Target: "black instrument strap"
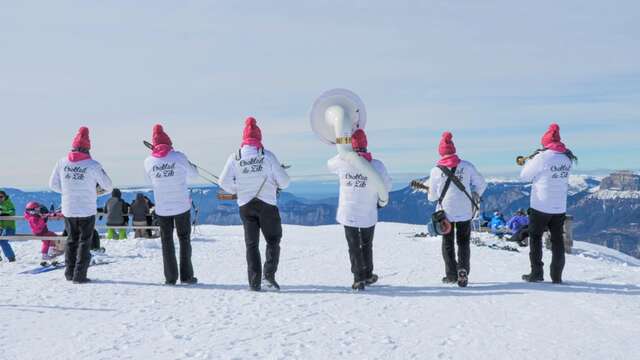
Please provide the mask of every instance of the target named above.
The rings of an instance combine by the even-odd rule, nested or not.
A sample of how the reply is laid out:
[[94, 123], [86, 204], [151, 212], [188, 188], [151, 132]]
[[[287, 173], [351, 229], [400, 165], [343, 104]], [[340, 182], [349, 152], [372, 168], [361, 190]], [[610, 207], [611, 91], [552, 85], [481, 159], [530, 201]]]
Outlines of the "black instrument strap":
[[454, 183], [459, 189], [461, 191], [468, 197], [474, 207], [479, 210], [479, 206], [468, 193], [465, 187], [455, 175], [456, 168], [451, 169], [451, 170], [444, 166], [440, 165], [438, 167], [448, 178], [448, 180], [452, 180]]
[[[452, 181], [452, 177], [447, 174], [445, 172], [445, 175], [447, 175], [447, 179], [446, 181], [440, 197], [438, 201], [438, 203], [442, 208], [442, 203], [445, 196], [448, 191], [449, 188]], [[456, 168], [454, 166], [453, 170], [455, 173]]]

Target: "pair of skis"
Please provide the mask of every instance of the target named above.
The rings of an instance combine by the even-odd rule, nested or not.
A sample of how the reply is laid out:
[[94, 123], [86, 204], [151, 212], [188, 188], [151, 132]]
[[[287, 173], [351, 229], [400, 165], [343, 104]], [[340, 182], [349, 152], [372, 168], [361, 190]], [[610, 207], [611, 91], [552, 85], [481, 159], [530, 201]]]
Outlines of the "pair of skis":
[[[58, 258], [42, 261], [38, 267], [21, 272], [18, 274], [29, 274], [34, 275], [54, 271], [60, 269], [65, 268], [65, 264], [64, 260], [59, 262]], [[99, 258], [104, 255], [104, 251], [92, 255], [89, 266], [97, 266], [110, 264], [115, 261]], [[59, 256], [63, 258], [63, 255]]]

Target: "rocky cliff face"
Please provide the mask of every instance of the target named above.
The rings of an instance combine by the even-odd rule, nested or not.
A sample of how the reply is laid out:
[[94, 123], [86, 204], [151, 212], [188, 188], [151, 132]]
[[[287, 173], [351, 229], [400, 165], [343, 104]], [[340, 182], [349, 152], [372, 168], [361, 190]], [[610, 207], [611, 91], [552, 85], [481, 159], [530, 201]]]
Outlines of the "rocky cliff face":
[[629, 171], [619, 171], [608, 176], [603, 179], [600, 185], [600, 189], [612, 190], [619, 191], [640, 191], [640, 175], [634, 173]]

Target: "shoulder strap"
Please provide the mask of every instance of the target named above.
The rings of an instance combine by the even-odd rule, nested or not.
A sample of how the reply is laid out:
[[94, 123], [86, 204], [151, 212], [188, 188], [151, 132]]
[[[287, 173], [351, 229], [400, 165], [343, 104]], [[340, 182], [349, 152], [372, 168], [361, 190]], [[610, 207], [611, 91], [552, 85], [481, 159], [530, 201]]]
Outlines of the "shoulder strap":
[[[444, 199], [452, 181], [452, 177], [443, 170], [441, 166], [438, 167], [444, 172], [447, 177], [444, 187], [441, 193], [440, 197], [438, 201], [438, 204], [441, 206]], [[454, 168], [454, 172], [455, 170], [457, 168]]]
[[440, 165], [438, 166], [456, 186], [461, 191], [466, 195], [471, 202], [473, 207], [474, 207], [479, 210], [479, 206], [473, 199], [466, 189], [466, 188], [455, 175], [456, 168], [451, 169], [450, 171], [447, 167]]

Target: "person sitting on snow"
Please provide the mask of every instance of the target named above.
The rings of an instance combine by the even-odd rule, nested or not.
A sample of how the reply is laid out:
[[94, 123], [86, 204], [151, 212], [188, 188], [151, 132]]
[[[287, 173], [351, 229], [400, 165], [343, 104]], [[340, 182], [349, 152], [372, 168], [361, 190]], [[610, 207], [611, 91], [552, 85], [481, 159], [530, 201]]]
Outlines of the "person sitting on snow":
[[518, 209], [514, 215], [507, 223], [507, 227], [512, 235], [507, 241], [512, 241], [516, 242], [521, 246], [526, 246], [525, 240], [529, 237], [528, 230], [529, 220], [526, 214], [524, 209]]
[[495, 210], [489, 224], [490, 225], [491, 233], [498, 235], [501, 238], [504, 234], [506, 230], [506, 222], [503, 215], [499, 210]]

